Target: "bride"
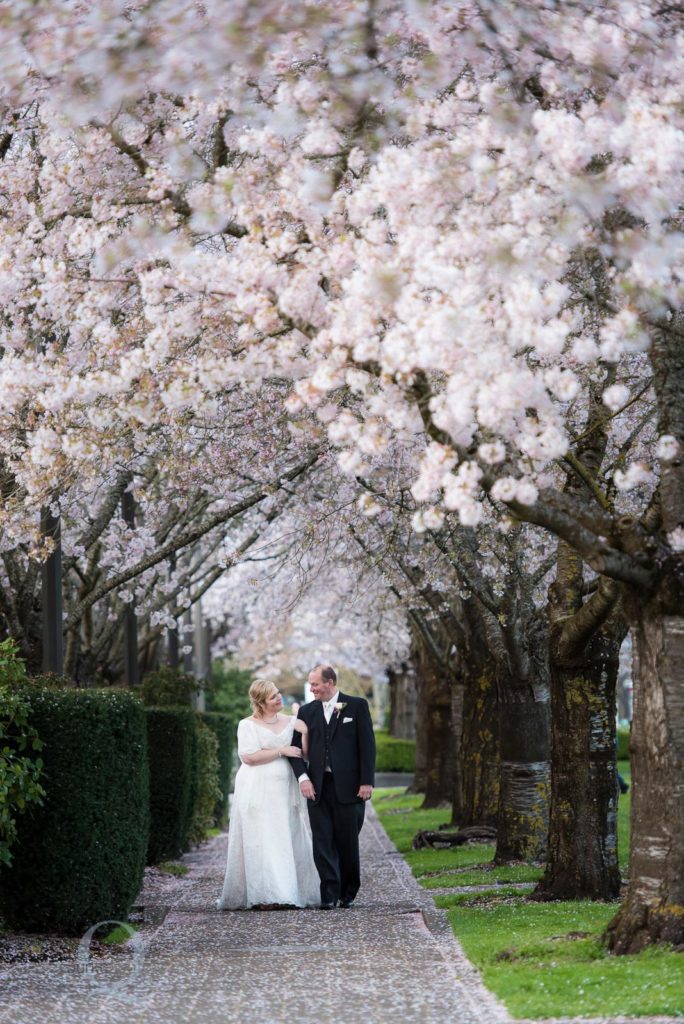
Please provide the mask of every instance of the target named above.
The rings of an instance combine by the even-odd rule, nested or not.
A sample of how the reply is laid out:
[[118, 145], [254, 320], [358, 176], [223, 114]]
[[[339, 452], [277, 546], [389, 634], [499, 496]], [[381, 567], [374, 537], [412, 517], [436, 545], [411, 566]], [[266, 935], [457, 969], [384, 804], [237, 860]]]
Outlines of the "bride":
[[[299, 907], [318, 906], [320, 901], [319, 880], [312, 853], [312, 840], [305, 799], [301, 793], [287, 757], [307, 756], [306, 724], [297, 719], [280, 713], [283, 705], [281, 694], [272, 682], [255, 680], [249, 691], [253, 715], [239, 722], [237, 733], [239, 758], [242, 763], [236, 775], [229, 825], [227, 862], [222, 895], [216, 904], [218, 910], [283, 905]], [[294, 728], [302, 733], [302, 750], [291, 744]]]

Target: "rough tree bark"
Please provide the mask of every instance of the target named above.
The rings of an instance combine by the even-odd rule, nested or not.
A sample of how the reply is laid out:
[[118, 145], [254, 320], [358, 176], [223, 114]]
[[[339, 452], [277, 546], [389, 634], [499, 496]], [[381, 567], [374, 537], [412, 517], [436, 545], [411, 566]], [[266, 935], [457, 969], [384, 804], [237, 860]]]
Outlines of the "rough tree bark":
[[415, 634], [415, 656], [418, 702], [418, 721], [417, 736], [425, 762], [425, 782], [423, 807], [438, 807], [451, 803], [454, 783], [454, 741], [451, 717], [451, 705], [452, 685], [444, 666], [431, 649], [423, 632]]
[[626, 632], [626, 623], [619, 608], [619, 586], [601, 576], [597, 591], [582, 603], [583, 574], [581, 557], [560, 541], [557, 577], [549, 593], [552, 750], [549, 840], [544, 876], [533, 896], [538, 900], [615, 899], [621, 886], [617, 846], [617, 779], [615, 737], [615, 692], [621, 644]]
[[415, 675], [412, 665], [408, 662], [403, 662], [399, 669], [388, 669], [389, 697], [389, 734], [395, 738], [415, 740], [416, 728], [416, 682]]
[[462, 796], [460, 814], [454, 801], [452, 824], [467, 827], [473, 825], [497, 825], [499, 782], [499, 740], [496, 665], [491, 655], [483, 644], [469, 643], [463, 660], [464, 686], [461, 749], [461, 764]]
[[684, 528], [684, 316], [681, 311], [655, 333], [650, 352], [658, 410], [658, 433], [675, 437], [679, 444], [679, 456], [662, 464], [659, 491], [659, 514], [652, 523], [646, 516], [640, 523], [624, 518], [615, 525], [623, 549], [634, 550], [643, 564], [646, 555], [655, 578], [649, 593], [630, 586], [625, 606], [634, 637], [634, 708], [630, 746], [632, 765], [631, 854], [628, 890], [620, 910], [609, 925], [605, 936], [610, 949], [617, 953], [635, 953], [650, 943], [669, 942], [681, 948], [684, 941], [684, 554], [668, 541], [675, 530]]
[[[538, 899], [614, 899], [621, 886], [617, 846], [617, 778], [615, 737], [615, 691], [619, 665], [619, 650], [628, 629], [620, 601], [622, 588], [617, 582], [600, 575], [590, 596], [586, 591], [583, 559], [576, 550], [561, 539], [557, 548], [556, 578], [548, 593], [552, 722], [552, 759], [549, 845], [544, 876], [534, 895]], [[611, 503], [603, 483], [611, 415], [602, 399], [603, 382], [597, 380], [589, 390], [587, 421], [569, 458], [564, 492], [600, 513], [611, 509]]]
[[530, 677], [515, 677], [499, 670], [497, 682], [499, 709], [500, 774], [495, 863], [503, 863], [513, 860], [537, 861], [544, 857], [547, 843], [550, 778], [550, 740], [549, 685], [544, 670]]

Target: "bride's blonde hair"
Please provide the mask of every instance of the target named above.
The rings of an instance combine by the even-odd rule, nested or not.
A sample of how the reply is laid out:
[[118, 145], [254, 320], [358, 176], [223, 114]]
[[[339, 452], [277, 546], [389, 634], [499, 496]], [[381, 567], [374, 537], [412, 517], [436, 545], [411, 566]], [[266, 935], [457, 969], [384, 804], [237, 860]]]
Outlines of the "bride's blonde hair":
[[251, 706], [253, 713], [259, 715], [263, 715], [267, 700], [277, 688], [274, 683], [268, 680], [255, 680], [251, 685], [248, 692]]

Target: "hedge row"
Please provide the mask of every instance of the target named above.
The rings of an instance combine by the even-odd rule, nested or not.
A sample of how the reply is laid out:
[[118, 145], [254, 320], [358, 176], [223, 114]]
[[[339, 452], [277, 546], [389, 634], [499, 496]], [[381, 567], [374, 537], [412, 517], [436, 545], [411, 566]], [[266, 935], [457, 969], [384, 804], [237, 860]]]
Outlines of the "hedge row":
[[57, 689], [33, 685], [22, 687], [30, 702], [30, 720], [44, 744], [40, 754], [44, 765], [40, 778], [46, 794], [41, 805], [31, 805], [17, 818], [17, 837], [12, 847], [12, 866], [0, 866], [0, 912], [10, 927], [29, 931], [52, 930], [77, 935], [99, 921], [125, 920], [142, 886], [145, 865], [179, 855], [201, 838], [217, 807], [224, 818], [228, 792], [232, 725], [221, 713], [198, 714], [188, 708], [145, 708], [137, 695], [118, 689], [95, 690]]
[[216, 737], [218, 745], [218, 780], [220, 793], [214, 807], [213, 814], [216, 825], [221, 827], [227, 823], [228, 817], [228, 799], [232, 775], [234, 742], [236, 727], [234, 720], [229, 714], [218, 712], [207, 712], [198, 714], [202, 721], [212, 730]]
[[394, 772], [411, 773], [415, 771], [415, 741], [395, 738], [391, 736], [385, 731], [375, 731], [376, 745], [376, 772]]
[[55, 690], [30, 688], [31, 720], [44, 744], [41, 754], [44, 765], [40, 780], [46, 791], [42, 807], [30, 807], [18, 820], [12, 867], [0, 869], [0, 908], [9, 925], [30, 931], [49, 930], [77, 933], [102, 919], [124, 919], [141, 887], [150, 828], [149, 783], [145, 713], [141, 703], [128, 693], [87, 690]]
[[[385, 731], [376, 731], [375, 735], [377, 751], [376, 772], [399, 772], [410, 773], [415, 771], [415, 741], [394, 738]], [[620, 726], [617, 730], [618, 745], [617, 756], [619, 760], [629, 760], [629, 728]]]

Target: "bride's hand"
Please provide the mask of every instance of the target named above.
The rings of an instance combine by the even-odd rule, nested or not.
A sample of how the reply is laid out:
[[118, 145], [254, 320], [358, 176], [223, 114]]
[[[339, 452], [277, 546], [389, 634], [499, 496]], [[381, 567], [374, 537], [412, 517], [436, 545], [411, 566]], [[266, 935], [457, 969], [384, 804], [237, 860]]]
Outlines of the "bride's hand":
[[288, 746], [283, 746], [281, 749], [281, 756], [288, 757], [302, 757], [302, 751], [299, 746], [290, 745]]

